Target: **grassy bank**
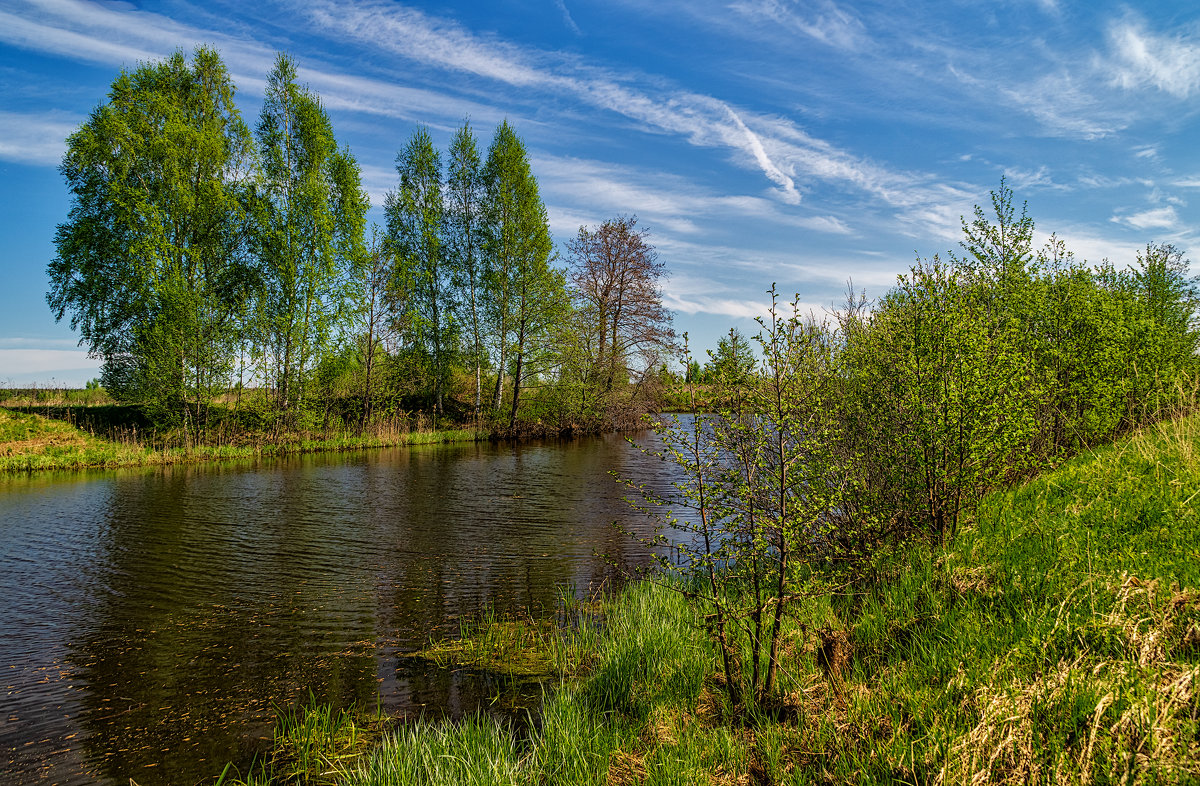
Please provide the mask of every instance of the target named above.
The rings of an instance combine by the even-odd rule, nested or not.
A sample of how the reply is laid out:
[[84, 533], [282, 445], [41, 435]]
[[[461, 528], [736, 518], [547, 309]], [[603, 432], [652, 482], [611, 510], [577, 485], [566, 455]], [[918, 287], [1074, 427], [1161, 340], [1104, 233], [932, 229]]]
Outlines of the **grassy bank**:
[[781, 695], [743, 713], [732, 713], [724, 699], [714, 650], [693, 610], [677, 590], [637, 583], [564, 626], [491, 619], [465, 632], [465, 642], [432, 647], [428, 655], [446, 664], [503, 669], [514, 651], [523, 651], [521, 670], [551, 672], [543, 716], [527, 737], [479, 717], [459, 724], [414, 722], [375, 733], [376, 743], [354, 756], [340, 756], [289, 732], [308, 712], [281, 725], [275, 756], [278, 772], [260, 772], [250, 783], [281, 783], [289, 761], [319, 761], [306, 782], [357, 784], [664, 784], [903, 783], [1192, 783], [1200, 781], [1200, 556], [1200, 417], [1165, 422], [1074, 460], [1026, 485], [987, 497], [975, 522], [944, 547], [919, 547], [881, 561], [878, 579], [860, 592], [798, 607], [784, 638]]
[[46, 418], [36, 414], [0, 409], [0, 473], [16, 473], [50, 469], [70, 470], [143, 466], [230, 460], [326, 451], [348, 451], [369, 448], [484, 440], [488, 434], [471, 429], [427, 431], [394, 431], [373, 435], [357, 436], [349, 433], [317, 438], [307, 434], [294, 434], [237, 444], [157, 448], [144, 442], [150, 435], [126, 428], [110, 439], [98, 436], [67, 422]]

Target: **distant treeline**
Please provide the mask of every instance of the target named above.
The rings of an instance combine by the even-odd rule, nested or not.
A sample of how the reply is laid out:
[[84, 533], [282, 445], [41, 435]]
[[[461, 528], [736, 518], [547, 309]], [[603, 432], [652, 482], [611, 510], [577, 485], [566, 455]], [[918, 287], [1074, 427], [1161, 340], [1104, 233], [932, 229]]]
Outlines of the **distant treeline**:
[[510, 124], [502, 121], [482, 155], [469, 121], [457, 131], [444, 157], [425, 128], [417, 129], [396, 156], [397, 187], [386, 196], [386, 226], [366, 228], [368, 204], [354, 155], [338, 143], [320, 98], [299, 83], [295, 63], [279, 54], [254, 131], [245, 124], [234, 101], [235, 88], [217, 52], [203, 48], [119, 74], [103, 102], [71, 137], [60, 169], [73, 195], [70, 216], [57, 230], [47, 299], [57, 318], [68, 317], [90, 351], [103, 360], [101, 384], [118, 402], [137, 405], [160, 427], [183, 428], [200, 440], [216, 419], [244, 421], [256, 428], [359, 428], [406, 410], [513, 431], [523, 422], [547, 429], [592, 429], [624, 424], [655, 403], [663, 360], [674, 344], [670, 313], [662, 307], [659, 281], [665, 272], [643, 230], [632, 217], [617, 217], [594, 229], [580, 228], [564, 268], [557, 265], [546, 214], [524, 145]]

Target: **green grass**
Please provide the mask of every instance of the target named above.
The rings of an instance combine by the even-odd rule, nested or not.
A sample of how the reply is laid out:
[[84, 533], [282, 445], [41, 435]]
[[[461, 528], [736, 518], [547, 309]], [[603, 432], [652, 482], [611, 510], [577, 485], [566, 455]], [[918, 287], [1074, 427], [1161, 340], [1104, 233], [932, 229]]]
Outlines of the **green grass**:
[[828, 755], [826, 767], [838, 778], [861, 772], [877, 783], [896, 776], [923, 782], [1098, 782], [1171, 783], [1200, 781], [1200, 700], [1192, 685], [1200, 676], [1200, 567], [1196, 558], [1200, 532], [1194, 506], [1200, 486], [1200, 418], [1189, 417], [1160, 424], [1077, 459], [1023, 486], [987, 497], [974, 524], [944, 550], [917, 549], [895, 564], [895, 576], [855, 603], [834, 604], [833, 610], [851, 631], [852, 656], [834, 733], [814, 737], [815, 747]]
[[384, 733], [384, 719], [379, 713], [371, 714], [354, 707], [337, 709], [317, 703], [311, 696], [307, 704], [282, 711], [278, 717], [271, 750], [265, 758], [250, 765], [245, 776], [241, 777], [228, 765], [218, 780], [224, 786], [268, 786], [272, 784], [308, 784], [312, 786], [331, 786], [339, 782], [348, 762], [357, 762], [370, 752]]
[[97, 437], [66, 422], [46, 418], [39, 415], [0, 409], [0, 473], [18, 473], [42, 470], [78, 470], [92, 468], [110, 468], [235, 460], [303, 453], [352, 451], [370, 448], [477, 441], [487, 438], [487, 433], [470, 429], [430, 431], [396, 432], [383, 436], [359, 436], [343, 434], [320, 438], [303, 435], [285, 435], [278, 440], [238, 445], [205, 445], [156, 449], [144, 444], [136, 431], [123, 431], [123, 436], [115, 440]]
[[24, 472], [43, 469], [78, 469], [86, 467], [108, 467], [133, 466], [152, 462], [154, 453], [137, 444], [115, 442], [94, 436], [66, 422], [46, 418], [33, 414], [23, 414], [0, 408], [0, 472]]
[[[769, 706], [738, 717], [726, 707], [715, 652], [691, 606], [671, 588], [645, 583], [631, 585], [588, 614], [604, 626], [577, 634], [571, 646], [558, 645], [566, 626], [488, 617], [464, 629], [462, 642], [430, 648], [448, 666], [502, 667], [518, 649], [535, 650], [530, 671], [550, 672], [542, 715], [527, 738], [481, 717], [457, 724], [418, 722], [400, 726], [363, 757], [342, 760], [336, 780], [360, 786], [383, 784], [631, 784], [986, 783], [1196, 783], [1200, 781], [1200, 528], [1195, 509], [1200, 497], [1200, 416], [1162, 423], [1077, 459], [1023, 486], [987, 497], [975, 522], [944, 548], [922, 545], [882, 559], [883, 579], [851, 595], [806, 602], [787, 623], [781, 665], [781, 695]], [[833, 645], [845, 652], [832, 666], [816, 656]]]

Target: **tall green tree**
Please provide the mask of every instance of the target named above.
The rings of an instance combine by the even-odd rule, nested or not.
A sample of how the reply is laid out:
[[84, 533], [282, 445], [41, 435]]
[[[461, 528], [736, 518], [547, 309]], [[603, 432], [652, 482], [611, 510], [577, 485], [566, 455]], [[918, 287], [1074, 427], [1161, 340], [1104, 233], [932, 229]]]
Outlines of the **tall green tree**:
[[1182, 251], [1169, 243], [1151, 243], [1137, 253], [1135, 264], [1123, 278], [1122, 289], [1130, 295], [1135, 305], [1131, 309], [1135, 315], [1129, 337], [1129, 362], [1132, 372], [1131, 399], [1140, 411], [1133, 414], [1137, 421], [1165, 409], [1177, 393], [1175, 389], [1190, 372], [1194, 373], [1198, 365], [1196, 352], [1200, 339], [1195, 320], [1197, 301], [1196, 281], [1188, 274], [1189, 264]]
[[482, 408], [482, 369], [486, 353], [484, 345], [484, 287], [486, 275], [485, 258], [483, 252], [484, 230], [484, 196], [482, 163], [475, 137], [468, 121], [453, 136], [450, 146], [446, 190], [446, 243], [452, 264], [454, 284], [458, 293], [459, 321], [467, 332], [467, 352], [474, 369], [475, 383], [474, 416], [478, 422]]
[[236, 330], [249, 281], [242, 195], [253, 164], [250, 135], [234, 103], [234, 85], [215, 50], [197, 48], [190, 64], [182, 53], [120, 74], [113, 83], [108, 98], [70, 138], [60, 169], [73, 195], [69, 219], [58, 227], [55, 238], [56, 256], [47, 269], [50, 283], [47, 299], [58, 320], [67, 315], [91, 353], [103, 359], [104, 386], [120, 400], [142, 404], [155, 419], [186, 423], [196, 436], [206, 424], [209, 402], [229, 381], [237, 340]]
[[736, 384], [743, 384], [754, 372], [758, 362], [749, 340], [736, 328], [731, 328], [727, 334], [718, 340], [717, 350], [711, 353], [709, 362], [704, 370], [707, 379], [715, 380], [720, 379]]
[[257, 229], [258, 258], [261, 287], [257, 313], [259, 334], [268, 362], [268, 375], [284, 411], [303, 405], [307, 375], [329, 347], [339, 319], [346, 316], [346, 286], [353, 268], [366, 260], [363, 237], [368, 200], [361, 188], [359, 167], [348, 149], [338, 147], [328, 116], [315, 95], [298, 83], [295, 62], [280, 53], [268, 78], [266, 94], [256, 131], [261, 169], [254, 206]]
[[445, 247], [445, 210], [440, 156], [427, 129], [419, 127], [396, 159], [396, 169], [400, 179], [399, 190], [388, 194], [385, 205], [388, 233], [398, 267], [411, 286], [408, 304], [412, 316], [410, 327], [414, 341], [428, 359], [428, 374], [432, 387], [435, 414], [440, 417], [443, 413], [443, 400], [456, 344], [454, 314], [455, 300], [451, 277], [451, 266]]
[[490, 147], [484, 173], [487, 213], [485, 251], [488, 258], [488, 309], [495, 346], [497, 376], [493, 407], [497, 412], [501, 408], [505, 370], [509, 370], [514, 384], [509, 414], [510, 429], [515, 425], [521, 390], [525, 381], [543, 369], [550, 359], [551, 329], [567, 307], [564, 276], [550, 264], [552, 248], [547, 215], [522, 142], [505, 120], [497, 129]]
[[387, 356], [387, 345], [393, 340], [395, 323], [391, 318], [391, 296], [397, 292], [393, 287], [395, 271], [391, 246], [377, 226], [373, 225], [365, 264], [359, 267], [358, 274], [353, 280], [352, 296], [360, 307], [354, 311], [357, 324], [353, 339], [361, 372], [361, 405], [358, 428], [361, 433], [373, 419], [376, 401], [379, 396], [381, 369]]

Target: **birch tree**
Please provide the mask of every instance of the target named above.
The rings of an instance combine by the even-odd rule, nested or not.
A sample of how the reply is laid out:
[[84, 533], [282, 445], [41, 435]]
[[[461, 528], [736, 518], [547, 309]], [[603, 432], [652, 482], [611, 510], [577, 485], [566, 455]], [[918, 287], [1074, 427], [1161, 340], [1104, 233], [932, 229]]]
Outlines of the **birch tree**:
[[267, 82], [266, 94], [256, 131], [262, 170], [255, 201], [261, 288], [257, 312], [261, 341], [270, 363], [268, 371], [280, 405], [286, 412], [303, 405], [305, 380], [332, 338], [338, 318], [344, 317], [345, 289], [353, 266], [365, 260], [363, 236], [368, 199], [361, 188], [359, 166], [347, 148], [338, 148], [331, 124], [318, 98], [299, 83], [295, 62], [280, 53]]
[[250, 135], [234, 103], [234, 87], [216, 51], [200, 47], [189, 62], [182, 53], [119, 75], [113, 83], [108, 98], [69, 139], [60, 169], [71, 191], [72, 204], [68, 220], [57, 228], [47, 299], [58, 320], [67, 315], [91, 353], [103, 359], [103, 385], [120, 400], [142, 405], [155, 420], [185, 424], [196, 438], [206, 425], [210, 402], [229, 382], [237, 345], [237, 329], [249, 282], [242, 197], [252, 166]]
[[522, 384], [542, 368], [546, 359], [551, 327], [566, 302], [564, 280], [561, 272], [550, 266], [552, 246], [546, 212], [530, 167], [524, 144], [505, 120], [497, 129], [490, 147], [484, 173], [487, 213], [485, 248], [488, 262], [487, 281], [487, 311], [494, 341], [497, 375], [493, 401], [493, 410], [499, 412], [502, 403], [505, 370], [510, 370], [513, 390], [508, 419], [510, 429], [515, 426]]
[[397, 266], [403, 270], [410, 283], [411, 330], [414, 343], [426, 354], [436, 416], [443, 415], [443, 399], [450, 372], [450, 362], [455, 349], [454, 300], [450, 265], [443, 240], [445, 216], [440, 156], [427, 129], [420, 127], [397, 157], [396, 167], [400, 180], [398, 191], [389, 193], [385, 205], [388, 233]]
[[446, 241], [453, 268], [454, 284], [458, 292], [459, 320], [467, 334], [467, 351], [475, 376], [474, 417], [478, 422], [482, 409], [482, 369], [485, 358], [483, 312], [484, 285], [486, 277], [485, 257], [482, 252], [484, 227], [484, 200], [482, 164], [475, 137], [468, 121], [455, 134], [450, 147], [446, 194]]

